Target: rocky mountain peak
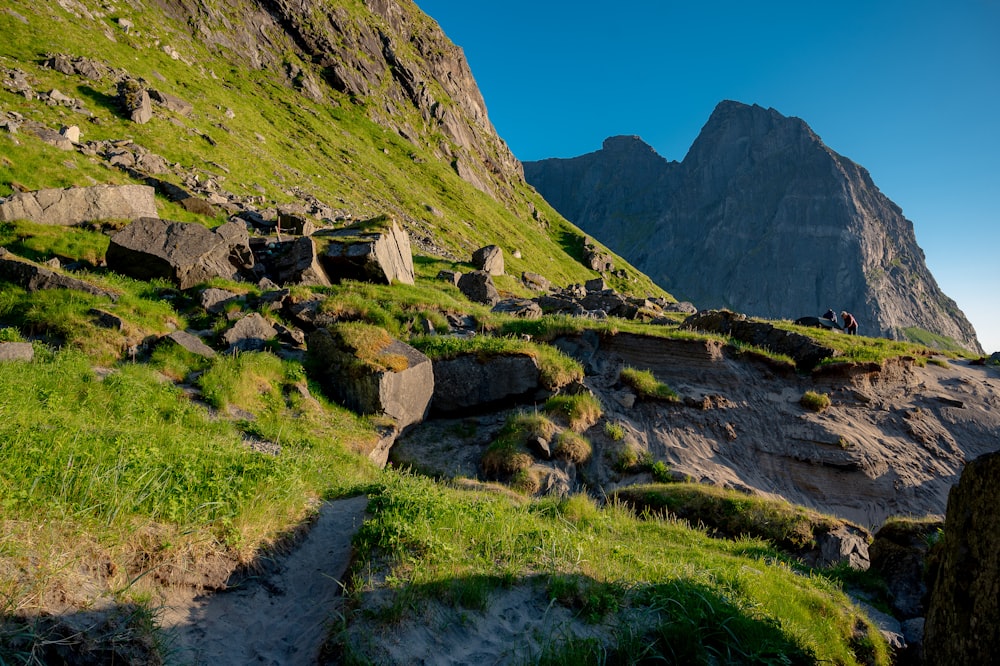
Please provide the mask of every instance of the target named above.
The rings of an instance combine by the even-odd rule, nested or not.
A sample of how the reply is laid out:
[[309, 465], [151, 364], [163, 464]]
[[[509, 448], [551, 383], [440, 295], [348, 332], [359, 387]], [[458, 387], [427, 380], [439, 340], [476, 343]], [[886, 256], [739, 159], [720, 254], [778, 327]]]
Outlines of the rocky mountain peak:
[[755, 105], [726, 100], [717, 106], [681, 164], [650, 158], [651, 148], [636, 137], [615, 137], [606, 141], [602, 150], [575, 158], [524, 163], [526, 178], [562, 214], [635, 264], [671, 293], [702, 308], [728, 308], [756, 316], [785, 320], [820, 314], [828, 308], [853, 312], [861, 322], [861, 333], [900, 339], [921, 330], [953, 339], [970, 350], [981, 351], [973, 328], [954, 302], [942, 293], [926, 265], [912, 226], [899, 207], [881, 193], [865, 169], [827, 147], [803, 120]]

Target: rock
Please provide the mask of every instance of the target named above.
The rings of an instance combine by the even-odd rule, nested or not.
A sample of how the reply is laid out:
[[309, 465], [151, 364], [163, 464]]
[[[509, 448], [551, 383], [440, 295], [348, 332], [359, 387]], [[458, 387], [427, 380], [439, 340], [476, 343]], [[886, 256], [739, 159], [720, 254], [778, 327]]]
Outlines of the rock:
[[498, 246], [494, 245], [488, 245], [475, 251], [472, 256], [472, 264], [479, 270], [484, 271], [491, 275], [504, 275], [504, 262], [502, 249]]
[[193, 105], [179, 98], [157, 90], [149, 90], [149, 95], [152, 101], [156, 102], [163, 106], [167, 109], [183, 116], [189, 116], [193, 111]]
[[234, 223], [228, 223], [213, 231], [199, 224], [175, 222], [148, 217], [139, 219], [112, 236], [106, 256], [108, 267], [112, 270], [139, 279], [167, 278], [184, 290], [212, 278], [218, 277], [234, 280], [247, 273], [253, 259], [247, 242], [248, 236], [244, 226]]
[[522, 273], [522, 282], [528, 287], [538, 291], [548, 292], [552, 289], [552, 285], [550, 281], [537, 273], [526, 271]]
[[587, 292], [601, 292], [610, 288], [603, 277], [600, 278], [597, 278], [586, 281], [584, 286]]
[[364, 414], [382, 414], [392, 417], [402, 429], [425, 418], [431, 402], [435, 384], [433, 367], [429, 358], [410, 346], [389, 336], [384, 330], [373, 326], [354, 324], [342, 324], [315, 331], [307, 336], [307, 356], [319, 376], [319, 380], [332, 397], [347, 407]]
[[610, 255], [600, 249], [587, 239], [584, 239], [583, 256], [583, 261], [586, 266], [592, 270], [604, 273], [608, 273], [614, 271], [614, 265]]
[[73, 142], [59, 132], [43, 127], [32, 126], [28, 128], [31, 133], [44, 142], [54, 146], [59, 149], [65, 151], [71, 151], [75, 149]]
[[856, 314], [866, 334], [897, 337], [900, 331], [915, 326], [954, 339], [976, 352], [979, 347], [972, 325], [932, 278], [912, 226], [901, 210], [880, 191], [864, 168], [831, 150], [802, 119], [784, 116], [774, 109], [723, 100], [713, 112], [682, 162], [666, 160], [636, 136], [608, 137], [601, 150], [574, 158], [524, 162], [525, 179], [565, 217], [612, 249], [669, 291], [680, 290], [703, 309], [729, 308], [770, 319], [793, 319], [832, 304]]
[[276, 244], [273, 248], [275, 257], [271, 265], [274, 278], [281, 285], [300, 284], [314, 286], [329, 286], [331, 282], [320, 262], [316, 242], [310, 237], [304, 236], [289, 242]]
[[481, 303], [492, 306], [499, 302], [500, 298], [499, 293], [494, 284], [490, 275], [484, 271], [474, 271], [474, 272], [462, 274], [458, 282], [458, 287], [467, 298], [474, 302]]
[[205, 344], [201, 338], [189, 332], [180, 330], [174, 331], [160, 339], [159, 344], [172, 343], [192, 353], [205, 358], [214, 358], [217, 354], [212, 348]]
[[316, 226], [311, 220], [307, 219], [303, 216], [279, 212], [277, 220], [278, 226], [277, 233], [283, 233], [308, 236], [316, 231]]
[[836, 350], [818, 343], [808, 336], [779, 329], [767, 322], [756, 322], [744, 315], [724, 310], [698, 312], [685, 319], [679, 327], [727, 335], [746, 343], [790, 356], [801, 370], [809, 370], [816, 366], [821, 360], [839, 355]]
[[878, 573], [886, 583], [894, 614], [903, 619], [922, 617], [926, 614], [925, 599], [929, 591], [925, 575], [930, 541], [944, 525], [938, 522], [894, 520], [886, 523], [877, 531], [869, 550], [872, 570]]
[[394, 282], [413, 285], [415, 277], [409, 238], [392, 217], [382, 216], [341, 229], [321, 230], [312, 235], [319, 247], [321, 265], [330, 279], [336, 281], [347, 279], [390, 284]]
[[543, 313], [542, 309], [536, 302], [526, 299], [513, 298], [500, 301], [492, 307], [492, 312], [507, 314], [527, 319], [537, 319], [541, 317]]
[[20, 342], [0, 342], [0, 362], [17, 361], [23, 361], [32, 362], [34, 353], [32, 343]]
[[177, 200], [178, 202], [186, 211], [208, 217], [215, 217], [218, 213], [218, 209], [208, 201], [200, 197], [192, 196]]
[[457, 286], [462, 275], [462, 273], [457, 271], [441, 269], [437, 275], [437, 279], [450, 282]]
[[92, 309], [87, 312], [95, 318], [95, 322], [99, 327], [120, 331], [124, 330], [125, 326], [124, 320], [112, 313], [98, 309]]
[[157, 217], [154, 188], [143, 185], [99, 185], [90, 187], [42, 190], [16, 193], [0, 202], [0, 221], [27, 220], [40, 224], [59, 225], [72, 225], [84, 222], [112, 219], [133, 219], [141, 217]]
[[200, 294], [200, 305], [208, 312], [216, 314], [222, 312], [229, 304], [241, 302], [242, 298], [240, 295], [229, 291], [217, 288], [207, 288]]
[[3, 248], [0, 248], [0, 278], [10, 281], [24, 288], [30, 292], [46, 289], [70, 289], [108, 298], [115, 302], [118, 298], [118, 293], [60, 273], [14, 255]]
[[483, 358], [475, 354], [461, 354], [455, 358], [435, 361], [433, 367], [435, 388], [432, 404], [433, 411], [446, 414], [486, 408], [501, 403], [513, 404], [533, 397], [539, 388], [540, 375], [537, 361], [532, 356], [525, 354], [500, 355]]
[[72, 143], [77, 145], [80, 141], [81, 134], [79, 126], [74, 125], [72, 126], [65, 126], [60, 129], [60, 134]]
[[1000, 639], [1000, 510], [1000, 452], [993, 452], [975, 459], [964, 468], [958, 484], [949, 492], [939, 566], [930, 597], [923, 644], [925, 664], [994, 664]]
[[267, 342], [273, 339], [278, 335], [278, 331], [261, 315], [256, 312], [241, 318], [229, 329], [222, 334], [221, 339], [228, 346], [227, 353], [233, 353], [239, 351], [259, 351], [264, 349]]
[[118, 101], [128, 117], [134, 122], [140, 124], [148, 123], [152, 118], [152, 107], [149, 93], [137, 79], [127, 78], [118, 83]]
[[816, 535], [816, 540], [819, 553], [819, 557], [816, 562], [816, 566], [827, 567], [845, 563], [853, 569], [864, 571], [870, 567], [869, 547], [865, 534], [859, 530], [855, 530], [846, 525], [842, 525], [833, 530]]

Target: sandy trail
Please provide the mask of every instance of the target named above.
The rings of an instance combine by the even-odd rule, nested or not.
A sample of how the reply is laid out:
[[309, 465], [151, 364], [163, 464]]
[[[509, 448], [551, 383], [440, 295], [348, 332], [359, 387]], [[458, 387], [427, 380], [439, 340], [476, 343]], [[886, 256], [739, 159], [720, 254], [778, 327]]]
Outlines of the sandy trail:
[[182, 592], [170, 599], [161, 622], [170, 637], [171, 662], [196, 666], [242, 666], [248, 664], [270, 664], [286, 666], [312, 665], [327, 634], [327, 628], [339, 609], [342, 590], [341, 583], [349, 563], [352, 537], [363, 521], [367, 498], [362, 496], [323, 504], [315, 524], [295, 550], [277, 561], [273, 572], [247, 581], [240, 587], [217, 593]]

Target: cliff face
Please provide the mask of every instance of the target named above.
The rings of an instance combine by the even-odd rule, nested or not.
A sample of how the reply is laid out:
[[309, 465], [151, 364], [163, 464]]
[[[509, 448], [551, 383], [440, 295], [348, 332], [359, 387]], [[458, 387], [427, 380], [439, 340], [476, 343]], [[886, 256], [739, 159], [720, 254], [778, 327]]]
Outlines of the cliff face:
[[764, 108], [727, 101], [718, 105], [682, 163], [664, 161], [636, 137], [607, 139], [601, 151], [566, 160], [551, 159], [524, 164], [526, 179], [562, 214], [621, 254], [679, 298], [690, 300], [701, 308], [728, 308], [769, 319], [818, 315], [828, 308], [852, 311], [861, 322], [860, 333], [902, 339], [911, 327], [950, 337], [971, 350], [981, 351], [974, 329], [954, 302], [943, 294], [927, 268], [909, 219], [875, 186], [866, 170], [828, 148], [804, 122]]
[[313, 99], [324, 99], [329, 87], [365, 107], [370, 118], [411, 141], [426, 144], [441, 158], [449, 161], [463, 179], [496, 199], [508, 198], [512, 186], [523, 181], [522, 168], [488, 120], [486, 106], [463, 53], [412, 0], [366, 0], [357, 3], [325, 2], [318, 0], [226, 0], [222, 3], [205, 0], [156, 0], [166, 13], [189, 24], [196, 38], [258, 69], [282, 70], [288, 82]]

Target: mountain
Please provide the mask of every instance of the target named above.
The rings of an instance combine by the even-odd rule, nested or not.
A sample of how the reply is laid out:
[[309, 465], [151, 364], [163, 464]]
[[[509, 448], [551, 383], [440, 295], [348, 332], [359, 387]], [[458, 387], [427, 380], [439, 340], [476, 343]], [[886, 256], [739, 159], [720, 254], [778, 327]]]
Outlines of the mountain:
[[804, 121], [761, 107], [726, 100], [718, 105], [682, 162], [665, 161], [637, 137], [610, 137], [599, 151], [571, 159], [548, 159], [524, 164], [526, 178], [558, 211], [631, 261], [664, 288], [702, 308], [726, 308], [768, 318], [791, 318], [821, 314], [829, 308], [851, 311], [859, 319], [861, 334], [926, 341], [942, 335], [964, 347], [981, 353], [975, 331], [957, 305], [941, 291], [927, 267], [910, 222], [900, 208], [878, 190], [866, 169], [828, 148]]

